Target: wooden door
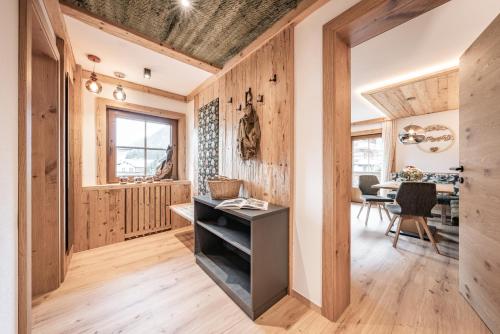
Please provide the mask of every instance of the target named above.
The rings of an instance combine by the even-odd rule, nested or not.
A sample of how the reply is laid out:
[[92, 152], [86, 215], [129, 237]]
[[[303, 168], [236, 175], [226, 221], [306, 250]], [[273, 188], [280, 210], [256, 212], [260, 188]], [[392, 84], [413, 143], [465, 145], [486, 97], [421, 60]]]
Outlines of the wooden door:
[[459, 275], [460, 291], [491, 330], [495, 333], [500, 333], [500, 14], [463, 55], [460, 62], [460, 160], [464, 170], [462, 174], [464, 179], [460, 189], [460, 230]]

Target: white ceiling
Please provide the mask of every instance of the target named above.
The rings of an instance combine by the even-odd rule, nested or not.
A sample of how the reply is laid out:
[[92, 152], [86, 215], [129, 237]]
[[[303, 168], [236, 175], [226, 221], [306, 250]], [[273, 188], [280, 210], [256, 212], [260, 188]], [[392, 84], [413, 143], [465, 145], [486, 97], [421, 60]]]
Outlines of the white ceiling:
[[462, 54], [488, 25], [500, 13], [500, 0], [453, 0], [448, 3], [439, 7], [400, 26], [374, 38], [352, 49], [351, 57], [352, 79], [351, 85], [352, 91], [352, 120], [355, 121], [381, 117], [381, 113], [361, 96], [361, 92], [429, 73], [442, 69], [458, 65], [459, 58]]
[[[147, 49], [135, 44], [113, 36], [65, 15], [68, 32], [77, 63], [87, 70], [92, 70], [93, 63], [87, 59], [86, 54], [95, 54], [101, 58], [101, 63], [96, 65], [96, 72], [112, 76], [115, 71], [126, 73], [126, 80], [156, 88], [165, 90], [184, 95], [188, 94], [211, 75], [210, 73]], [[145, 67], [152, 69], [152, 79], [143, 78], [143, 71]]]

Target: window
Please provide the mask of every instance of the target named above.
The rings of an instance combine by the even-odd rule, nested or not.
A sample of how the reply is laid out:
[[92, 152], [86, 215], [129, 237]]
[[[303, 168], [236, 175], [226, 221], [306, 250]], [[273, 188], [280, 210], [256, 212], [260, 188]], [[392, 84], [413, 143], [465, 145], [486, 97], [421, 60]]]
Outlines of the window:
[[120, 177], [141, 176], [153, 176], [157, 165], [166, 155], [166, 150], [171, 145], [173, 149], [173, 159], [174, 165], [173, 178], [177, 178], [177, 121], [166, 118], [147, 115], [139, 113], [119, 111], [118, 110], [108, 109], [108, 142], [109, 154], [107, 158], [108, 170], [108, 182], [118, 182]]
[[376, 175], [380, 181], [382, 172], [383, 158], [383, 152], [384, 148], [381, 135], [372, 135], [368, 136], [352, 137], [352, 186], [357, 188], [359, 181], [359, 175]]

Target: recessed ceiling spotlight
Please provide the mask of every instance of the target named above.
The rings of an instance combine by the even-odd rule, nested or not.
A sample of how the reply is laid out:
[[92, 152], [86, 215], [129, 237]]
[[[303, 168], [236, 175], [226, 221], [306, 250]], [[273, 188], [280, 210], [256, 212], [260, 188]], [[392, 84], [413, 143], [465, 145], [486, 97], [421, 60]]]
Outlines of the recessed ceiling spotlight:
[[191, 6], [191, 2], [188, 0], [182, 0], [180, 1], [182, 6], [187, 8]]
[[144, 68], [144, 78], [149, 79], [151, 78], [151, 69], [147, 68]]

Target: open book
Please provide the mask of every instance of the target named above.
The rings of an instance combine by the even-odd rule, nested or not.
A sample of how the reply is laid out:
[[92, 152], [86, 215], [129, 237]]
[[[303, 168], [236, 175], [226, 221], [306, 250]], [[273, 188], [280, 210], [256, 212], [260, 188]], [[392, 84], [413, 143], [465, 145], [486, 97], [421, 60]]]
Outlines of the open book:
[[215, 207], [217, 209], [247, 209], [264, 210], [268, 210], [268, 202], [256, 199], [251, 198], [247, 199], [241, 198], [237, 198], [235, 199], [225, 200]]

